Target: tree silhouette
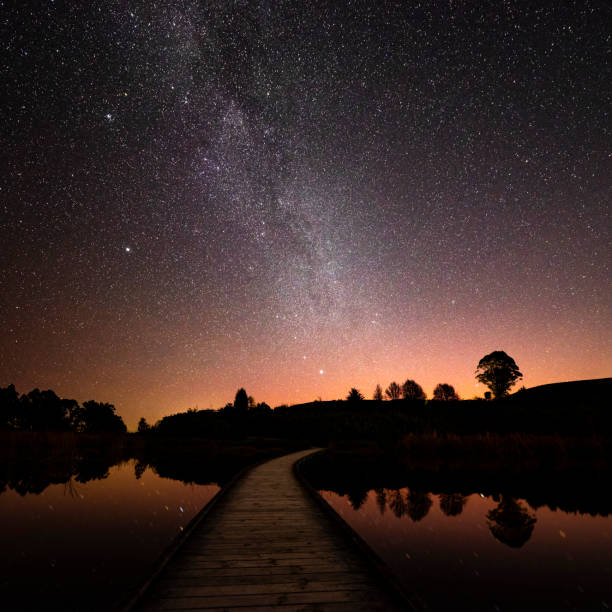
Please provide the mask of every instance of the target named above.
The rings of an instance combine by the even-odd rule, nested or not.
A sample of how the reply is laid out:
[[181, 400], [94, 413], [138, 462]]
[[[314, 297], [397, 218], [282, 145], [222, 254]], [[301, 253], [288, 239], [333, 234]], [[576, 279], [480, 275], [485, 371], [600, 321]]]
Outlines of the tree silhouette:
[[385, 395], [391, 400], [395, 400], [401, 398], [401, 388], [397, 382], [391, 382], [389, 386], [385, 391]]
[[495, 351], [486, 355], [479, 361], [476, 372], [476, 379], [487, 386], [492, 392], [495, 398], [502, 397], [507, 394], [509, 390], [515, 382], [523, 376], [514, 360], [503, 351]]
[[358, 402], [363, 400], [364, 398], [363, 394], [357, 389], [355, 388], [351, 388], [349, 393], [347, 397], [347, 401], [352, 402]]
[[487, 515], [487, 522], [491, 532], [496, 539], [505, 544], [514, 548], [518, 548], [524, 545], [530, 538], [536, 522], [536, 518], [529, 513], [518, 501], [513, 498], [502, 495], [501, 500], [496, 508], [490, 511]]
[[404, 399], [409, 400], [426, 400], [426, 395], [421, 386], [413, 380], [407, 379], [402, 386], [402, 395]]
[[141, 417], [138, 423], [138, 433], [144, 433], [148, 432], [151, 428], [144, 417]]
[[455, 400], [459, 400], [459, 397], [452, 385], [445, 383], [438, 384], [434, 390], [433, 397], [434, 400], [448, 401]]
[[115, 413], [115, 406], [111, 404], [91, 400], [84, 403], [81, 412], [81, 423], [79, 429], [85, 433], [125, 433], [127, 429], [121, 417]]
[[377, 384], [373, 395], [373, 399], [377, 401], [383, 401], [383, 393], [380, 384]]
[[19, 395], [15, 388], [14, 383], [5, 388], [0, 388], [0, 429], [5, 428], [12, 429], [16, 427], [16, 423], [19, 412]]
[[246, 413], [248, 410], [249, 405], [249, 401], [248, 396], [244, 388], [240, 388], [236, 393], [234, 403], [234, 408], [237, 412]]
[[262, 415], [265, 414], [271, 414], [272, 410], [270, 406], [265, 402], [260, 402], [254, 406], [249, 408], [249, 412], [252, 414]]
[[51, 390], [40, 391], [36, 388], [26, 395], [21, 396], [19, 410], [16, 420], [16, 425], [21, 429], [27, 429], [37, 431], [67, 431], [71, 429], [74, 420], [78, 418], [77, 414], [79, 410], [78, 403], [74, 400], [60, 398]]

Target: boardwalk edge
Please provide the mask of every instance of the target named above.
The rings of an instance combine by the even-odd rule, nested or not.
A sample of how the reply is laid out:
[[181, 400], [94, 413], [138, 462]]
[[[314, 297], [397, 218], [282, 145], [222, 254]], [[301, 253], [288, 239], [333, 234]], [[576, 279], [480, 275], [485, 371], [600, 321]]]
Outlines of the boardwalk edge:
[[207, 503], [191, 520], [182, 532], [177, 535], [159, 557], [152, 565], [152, 570], [137, 589], [123, 599], [125, 603], [117, 602], [117, 612], [133, 612], [168, 564], [190, 537], [204, 519], [235, 484], [239, 480], [249, 471], [270, 460], [270, 458], [266, 458], [243, 468], [232, 477]]
[[325, 500], [310, 484], [301, 471], [302, 465], [315, 454], [324, 453], [324, 449], [299, 459], [293, 465], [293, 473], [302, 485], [316, 501], [326, 514], [339, 529], [345, 538], [353, 542], [389, 589], [398, 601], [410, 611], [417, 612], [421, 609], [416, 606], [412, 597], [405, 587], [395, 576], [389, 567], [367, 543]]

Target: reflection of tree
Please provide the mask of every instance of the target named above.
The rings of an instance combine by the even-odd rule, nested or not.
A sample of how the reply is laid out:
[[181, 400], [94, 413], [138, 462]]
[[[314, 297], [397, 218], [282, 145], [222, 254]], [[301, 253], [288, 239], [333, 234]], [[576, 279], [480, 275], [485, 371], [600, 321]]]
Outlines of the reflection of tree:
[[136, 479], [139, 480], [145, 471], [147, 467], [146, 463], [139, 460], [136, 460], [134, 468], [134, 474]]
[[402, 494], [401, 490], [392, 490], [388, 492], [387, 498], [389, 506], [392, 511], [396, 517], [400, 518], [406, 514], [407, 510], [407, 504], [405, 499]]
[[348, 498], [350, 502], [353, 509], [358, 510], [363, 504], [366, 500], [368, 495], [368, 491], [364, 489], [354, 489], [348, 493]]
[[487, 515], [487, 522], [491, 532], [496, 539], [510, 547], [519, 548], [525, 544], [530, 538], [536, 522], [536, 518], [514, 498], [508, 497], [502, 495], [501, 500], [496, 508], [490, 511]]
[[428, 493], [420, 491], [409, 491], [404, 495], [401, 490], [381, 490], [377, 495], [377, 502], [380, 509], [383, 498], [395, 516], [399, 518], [407, 514], [414, 522], [418, 522], [427, 515], [432, 505], [432, 501]]
[[383, 515], [385, 511], [387, 503], [386, 490], [382, 488], [376, 488], [375, 491], [376, 499], [376, 503], [379, 509], [381, 515]]
[[428, 493], [420, 491], [414, 491], [410, 490], [407, 499], [408, 508], [407, 512], [411, 519], [415, 522], [422, 520], [428, 513], [433, 503]]
[[455, 493], [443, 493], [439, 495], [440, 510], [447, 516], [456, 516], [460, 514], [467, 502], [467, 496]]
[[91, 480], [102, 480], [107, 478], [110, 474], [110, 467], [112, 467], [113, 463], [107, 459], [102, 457], [99, 457], [95, 459], [88, 459], [82, 458], [77, 461], [75, 466], [76, 482], [85, 483]]

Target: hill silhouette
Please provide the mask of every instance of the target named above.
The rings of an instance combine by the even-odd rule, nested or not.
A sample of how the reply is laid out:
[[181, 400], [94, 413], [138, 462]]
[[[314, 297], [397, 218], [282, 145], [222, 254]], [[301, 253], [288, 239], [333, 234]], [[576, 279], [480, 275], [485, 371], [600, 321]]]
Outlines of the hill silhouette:
[[570, 400], [584, 402], [601, 402], [609, 400], [612, 396], [612, 378], [602, 378], [596, 379], [580, 380], [546, 384], [522, 389], [509, 396], [514, 399], [529, 398], [540, 400], [561, 400], [565, 401]]

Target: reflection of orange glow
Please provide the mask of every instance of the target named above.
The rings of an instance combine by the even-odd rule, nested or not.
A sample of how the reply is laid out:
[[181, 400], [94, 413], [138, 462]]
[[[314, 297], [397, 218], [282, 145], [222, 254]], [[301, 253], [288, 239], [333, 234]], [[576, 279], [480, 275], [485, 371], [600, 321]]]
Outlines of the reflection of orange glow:
[[[489, 498], [471, 494], [457, 516], [447, 516], [441, 511], [439, 495], [431, 495], [433, 503], [426, 516], [414, 522], [407, 513], [393, 512], [389, 506], [381, 513], [381, 494], [371, 490], [357, 511], [348, 499], [331, 492], [321, 493], [339, 515], [354, 528], [391, 568], [411, 592], [434, 609], [452, 609], [452, 603], [459, 600], [466, 609], [491, 609], [494, 603], [503, 609], [561, 609], [563, 601], [570, 601], [578, 610], [609, 599], [609, 574], [612, 570], [612, 517], [569, 514], [544, 508], [529, 511], [537, 520], [528, 540], [519, 548], [512, 548], [493, 537], [487, 524], [487, 515], [500, 505]], [[400, 489], [404, 501], [408, 499], [409, 489]], [[385, 490], [385, 494], [392, 503], [395, 492]]]
[[[159, 477], [149, 469], [145, 470], [139, 481], [135, 481], [133, 461], [110, 468], [110, 475], [107, 479], [47, 486], [42, 493], [22, 496], [10, 489], [0, 495], [0, 523], [3, 527], [2, 538], [3, 550], [13, 550], [15, 554], [0, 556], [0, 574], [3, 578], [2, 595], [18, 602], [21, 609], [33, 609], [32, 602], [63, 602], [66, 609], [82, 609], [82, 601], [87, 601], [86, 609], [99, 610], [114, 609], [113, 600], [144, 579], [153, 563], [176, 536], [220, 488], [215, 485], [187, 485], [181, 482]], [[95, 592], [95, 601], [88, 601]]]

